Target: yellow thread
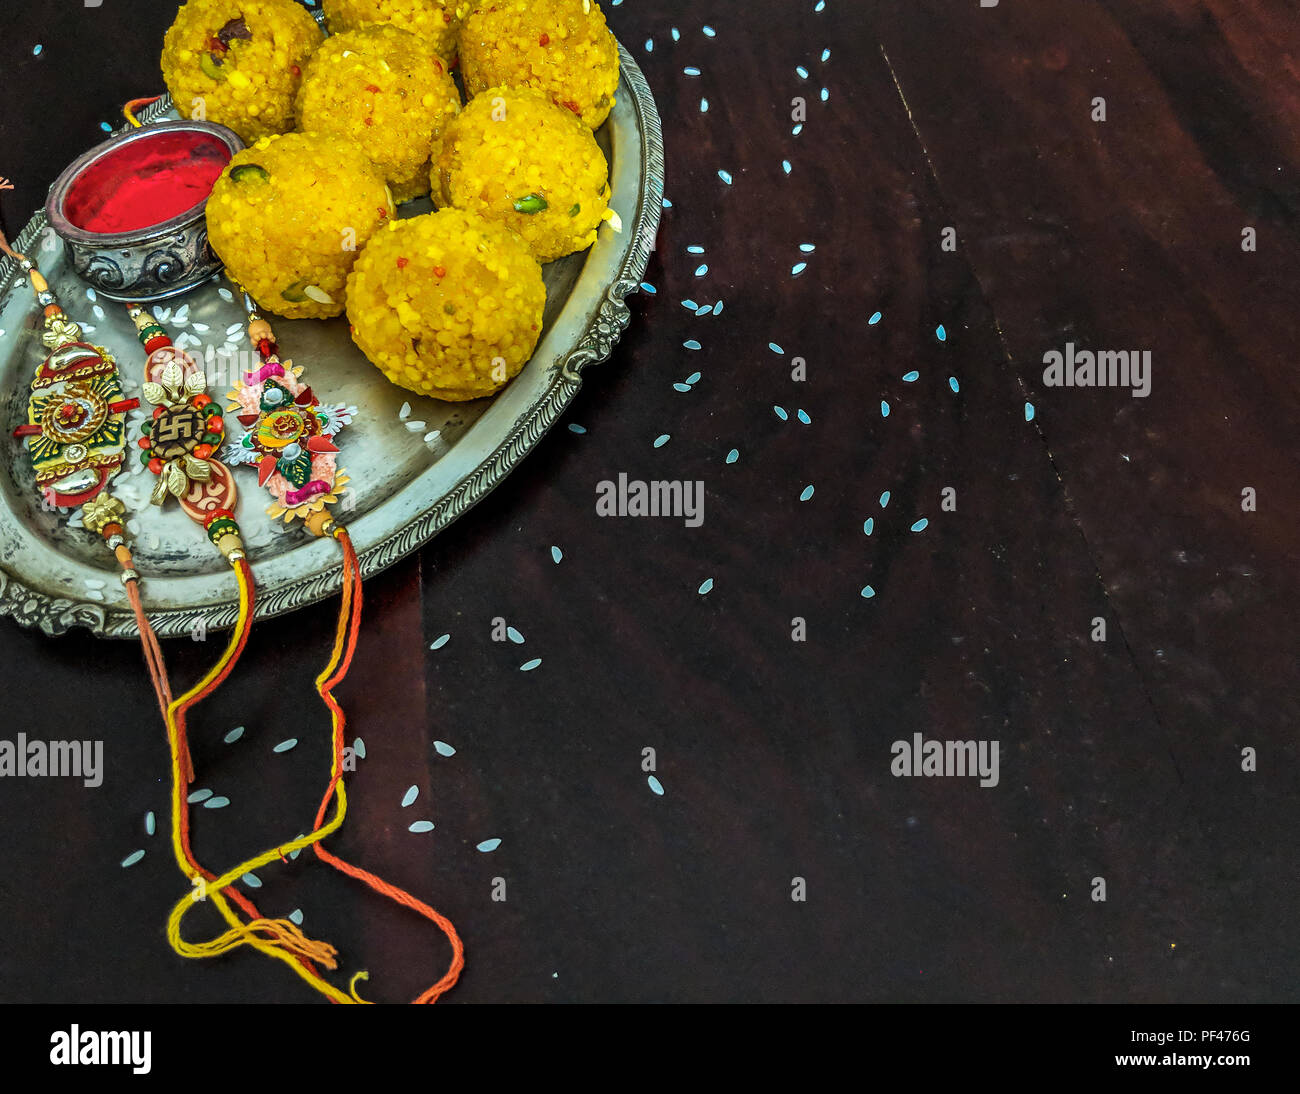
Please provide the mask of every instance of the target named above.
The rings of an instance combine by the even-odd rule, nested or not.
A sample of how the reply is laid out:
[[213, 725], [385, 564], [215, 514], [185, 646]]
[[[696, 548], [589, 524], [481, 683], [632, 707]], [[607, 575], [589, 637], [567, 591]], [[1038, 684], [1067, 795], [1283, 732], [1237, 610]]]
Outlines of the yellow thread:
[[356, 985], [359, 980], [369, 980], [369, 973], [366, 971], [358, 971], [352, 978], [349, 984], [349, 993], [357, 1003], [368, 1004], [369, 1001], [362, 999], [357, 992]]
[[[215, 956], [246, 944], [284, 962], [311, 986], [335, 1002], [352, 1003], [361, 1001], [303, 967], [293, 956], [297, 953], [332, 968], [336, 966], [333, 946], [308, 938], [288, 920], [256, 920], [246, 925], [232, 909], [221, 891], [246, 873], [283, 857], [285, 853], [307, 847], [339, 829], [346, 815], [346, 795], [341, 780], [337, 785], [337, 806], [335, 816], [319, 829], [237, 865], [211, 882], [189, 872], [181, 832], [181, 818], [185, 804], [186, 786], [182, 775], [179, 730], [176, 712], [211, 685], [238, 652], [238, 637], [248, 620], [251, 607], [251, 591], [244, 567], [234, 566], [239, 584], [239, 617], [230, 642], [221, 659], [197, 685], [171, 703], [167, 711], [167, 730], [171, 753], [173, 786], [172, 845], [179, 866], [199, 885], [231, 929], [206, 943], [187, 943], [181, 936], [179, 924], [197, 902], [191, 893], [183, 897], [172, 910], [167, 924], [167, 940], [179, 955], [195, 958]], [[318, 686], [333, 673], [342, 655], [344, 641], [341, 633], [336, 639], [330, 663], [318, 679]], [[332, 764], [332, 775], [339, 775], [337, 755]], [[258, 933], [266, 932], [274, 942]]]
[[133, 128], [142, 128], [142, 124], [136, 116], [136, 110], [141, 109], [157, 101], [159, 96], [132, 99], [126, 103], [122, 111], [124, 117]]

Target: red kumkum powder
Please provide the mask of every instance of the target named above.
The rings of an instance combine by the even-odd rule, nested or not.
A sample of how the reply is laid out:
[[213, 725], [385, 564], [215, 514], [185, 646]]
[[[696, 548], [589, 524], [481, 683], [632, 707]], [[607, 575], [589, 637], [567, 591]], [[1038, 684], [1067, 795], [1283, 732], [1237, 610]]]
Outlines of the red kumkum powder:
[[102, 234], [115, 234], [148, 228], [198, 208], [206, 201], [216, 180], [229, 162], [230, 152], [224, 143], [209, 134], [179, 131], [162, 131], [156, 136], [137, 139], [101, 158], [76, 177], [64, 201], [64, 215], [77, 228]]

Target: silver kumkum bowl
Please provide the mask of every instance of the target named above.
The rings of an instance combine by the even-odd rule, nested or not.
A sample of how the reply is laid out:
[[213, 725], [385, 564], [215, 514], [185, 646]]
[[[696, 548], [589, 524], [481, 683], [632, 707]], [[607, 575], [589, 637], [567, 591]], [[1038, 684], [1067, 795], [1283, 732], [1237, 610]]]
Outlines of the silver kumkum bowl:
[[193, 120], [178, 120], [145, 125], [115, 137], [89, 150], [66, 168], [50, 190], [45, 207], [47, 221], [64, 243], [67, 257], [76, 274], [103, 295], [114, 300], [152, 302], [187, 292], [221, 269], [222, 263], [209, 246], [205, 216], [209, 187], [195, 203], [158, 222], [119, 231], [91, 230], [86, 224], [106, 221], [102, 206], [120, 192], [122, 184], [162, 187], [173, 208], [179, 200], [175, 191], [167, 195], [155, 173], [167, 167], [169, 157], [189, 156], [211, 161], [207, 169], [226, 162], [245, 145], [233, 131], [221, 125]]

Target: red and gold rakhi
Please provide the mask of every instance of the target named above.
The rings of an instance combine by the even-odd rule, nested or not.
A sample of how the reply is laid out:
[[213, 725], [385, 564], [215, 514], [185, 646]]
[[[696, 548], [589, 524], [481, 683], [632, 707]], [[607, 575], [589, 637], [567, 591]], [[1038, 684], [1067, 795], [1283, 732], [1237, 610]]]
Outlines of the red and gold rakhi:
[[[196, 903], [190, 892], [174, 906], [166, 928], [170, 944], [184, 957], [211, 957], [247, 944], [288, 963], [303, 978], [335, 1001], [350, 1002], [356, 999], [325, 981], [315, 966], [336, 967], [334, 947], [309, 938], [290, 920], [263, 918], [252, 903], [232, 885], [241, 876], [323, 836], [338, 824], [328, 825], [283, 847], [278, 847], [219, 876], [199, 864], [190, 843], [188, 789], [193, 777], [188, 740], [187, 715], [198, 702], [214, 691], [233, 672], [250, 636], [255, 603], [255, 581], [244, 551], [234, 511], [239, 498], [231, 471], [217, 456], [225, 434], [222, 410], [207, 394], [207, 377], [190, 356], [176, 348], [159, 321], [139, 304], [126, 305], [146, 354], [142, 391], [154, 412], [141, 428], [139, 459], [159, 478], [150, 501], [161, 506], [172, 496], [232, 564], [239, 584], [239, 606], [235, 627], [223, 657], [196, 686], [173, 701], [163, 669], [164, 713], [173, 766], [172, 839], [178, 863], [204, 898], [211, 901], [229, 928], [213, 940], [195, 943], [181, 937], [180, 921]], [[323, 698], [330, 704], [329, 687], [317, 684]], [[336, 655], [327, 671], [334, 672], [342, 658]], [[245, 912], [246, 920], [235, 913], [232, 903]], [[343, 616], [352, 616], [348, 602]]]
[[244, 555], [235, 509], [239, 498], [232, 473], [216, 455], [225, 435], [222, 410], [207, 393], [206, 375], [188, 355], [178, 350], [154, 316], [137, 303], [126, 305], [146, 354], [142, 390], [145, 398], [153, 407], [152, 415], [141, 427], [139, 458], [158, 479], [150, 501], [161, 506], [169, 496], [176, 498], [185, 514], [202, 526], [211, 542], [232, 562]]
[[[96, 532], [114, 522], [106, 518], [123, 515], [126, 506], [106, 493], [107, 484], [125, 462], [126, 412], [139, 406], [139, 400], [125, 397], [115, 360], [105, 348], [82, 341], [82, 328], [67, 316], [35, 264], [0, 241], [4, 249], [26, 273], [43, 314], [41, 341], [48, 353], [36, 370], [28, 398], [27, 422], [14, 430], [14, 436], [26, 439], [38, 491], [45, 502], [59, 508], [83, 508], [83, 520]], [[120, 528], [114, 535], [121, 539]]]
[[[201, 526], [212, 543], [231, 564], [238, 582], [239, 604], [234, 631], [220, 659], [198, 683], [174, 700], [160, 653], [154, 683], [162, 704], [172, 762], [172, 843], [177, 862], [195, 887], [174, 908], [168, 922], [168, 942], [184, 957], [208, 957], [248, 944], [291, 965], [307, 981], [328, 986], [314, 966], [336, 967], [334, 947], [309, 938], [288, 919], [267, 919], [234, 885], [235, 880], [262, 862], [243, 864], [239, 870], [219, 877], [197, 861], [190, 840], [188, 791], [194, 777], [188, 738], [188, 714], [201, 700], [214, 692], [234, 671], [250, 635], [255, 605], [255, 584], [234, 513], [239, 499], [232, 473], [215, 455], [226, 433], [221, 408], [206, 394], [207, 377], [190, 356], [177, 349], [157, 319], [139, 304], [127, 304], [126, 308], [146, 353], [141, 390], [153, 409], [137, 440], [141, 459], [158, 478], [150, 502], [160, 506], [173, 496], [184, 513]], [[211, 902], [229, 928], [211, 941], [191, 943], [181, 937], [180, 922], [198, 892]], [[241, 919], [232, 904], [245, 914]], [[271, 855], [283, 857], [278, 848]]]
[[66, 314], [40, 271], [28, 257], [12, 249], [0, 233], [0, 251], [12, 257], [27, 276], [43, 315], [41, 343], [47, 351], [30, 386], [25, 423], [14, 429], [14, 437], [25, 440], [42, 502], [55, 508], [80, 508], [84, 527], [104, 540], [121, 568], [120, 576], [140, 632], [146, 660], [164, 716], [171, 697], [167, 692], [160, 648], [143, 609], [139, 588], [140, 577], [126, 539], [124, 503], [106, 490], [110, 481], [123, 466], [126, 456], [126, 413], [140, 405], [137, 399], [125, 397], [115, 359], [105, 348], [82, 341], [82, 328]]

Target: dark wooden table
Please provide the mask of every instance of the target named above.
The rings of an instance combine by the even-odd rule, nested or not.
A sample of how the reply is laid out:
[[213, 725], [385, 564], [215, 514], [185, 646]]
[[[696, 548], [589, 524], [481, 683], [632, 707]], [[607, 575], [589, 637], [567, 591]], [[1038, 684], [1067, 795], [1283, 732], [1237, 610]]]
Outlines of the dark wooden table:
[[[351, 781], [353, 812], [334, 849], [409, 887], [460, 925], [469, 964], [450, 1001], [814, 1000], [1235, 1001], [1298, 998], [1295, 611], [1300, 602], [1294, 288], [1300, 283], [1300, 32], [1287, 5], [1267, 0], [1082, 0], [1075, 4], [795, 1], [636, 0], [605, 10], [652, 84], [665, 122], [669, 208], [630, 330], [565, 421], [499, 490], [423, 551], [367, 584], [366, 632], [343, 698], [367, 753]], [[168, 761], [137, 648], [73, 634], [53, 641], [0, 620], [6, 736], [101, 736], [107, 744], [103, 787], [45, 778], [0, 783], [0, 996], [7, 1000], [302, 1001], [317, 998], [283, 968], [251, 954], [189, 964], [167, 949], [162, 922], [184, 887], [162, 835], [144, 835], [145, 812], [166, 816]], [[196, 812], [196, 847], [207, 864], [228, 864], [305, 828], [327, 777], [326, 715], [310, 695], [335, 610], [326, 605], [259, 626], [238, 675], [194, 720], [198, 783], [231, 798], [229, 809]], [[65, 162], [97, 140], [123, 100], [161, 90], [155, 60], [175, 3], [110, 1], [61, 13], [7, 3], [0, 15], [0, 172], [16, 183], [0, 200], [9, 232], [21, 227]], [[303, 909], [308, 932], [336, 943], [372, 998], [406, 999], [442, 973], [449, 951], [428, 926], [305, 856], [264, 872], [256, 898], [267, 915]], [[705, 482], [705, 523], [596, 516], [596, 483], [618, 476]], [[891, 743], [913, 737], [1000, 741], [1000, 782], [891, 776]], [[1151, 351], [1151, 393], [1044, 386], [1044, 354], [1076, 348]], [[175, 679], [189, 682], [214, 658], [213, 643], [167, 642]], [[655, 748], [662, 797], [648, 789], [642, 749]], [[519, 630], [525, 644], [491, 640], [496, 617]], [[808, 101], [801, 133], [792, 134], [793, 98]], [[699, 318], [682, 300], [726, 305]]]

